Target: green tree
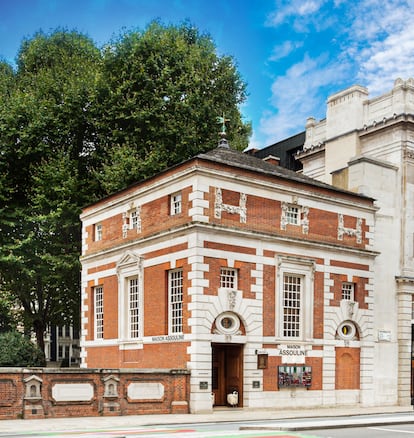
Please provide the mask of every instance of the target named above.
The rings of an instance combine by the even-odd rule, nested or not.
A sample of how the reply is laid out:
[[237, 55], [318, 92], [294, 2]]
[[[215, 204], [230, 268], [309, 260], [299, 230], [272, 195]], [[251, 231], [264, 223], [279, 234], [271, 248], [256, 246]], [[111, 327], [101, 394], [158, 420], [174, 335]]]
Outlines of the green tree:
[[44, 333], [49, 324], [75, 323], [79, 322], [79, 261], [81, 242], [79, 214], [82, 207], [108, 193], [119, 189], [197, 154], [216, 147], [220, 128], [216, 118], [224, 113], [228, 120], [228, 138], [232, 146], [241, 149], [246, 148], [251, 125], [243, 122], [238, 106], [246, 99], [245, 86], [231, 57], [217, 55], [214, 44], [208, 35], [201, 35], [192, 25], [166, 26], [154, 21], [143, 31], [125, 33], [101, 51], [89, 38], [77, 32], [57, 30], [49, 34], [40, 32], [23, 42], [17, 58], [17, 67], [15, 71], [6, 63], [0, 61], [0, 273], [1, 287], [22, 312], [25, 331], [34, 331], [40, 348], [44, 349]]
[[[40, 33], [23, 43], [18, 57], [17, 70], [0, 104], [0, 159], [2, 208], [0, 222], [0, 273], [5, 288], [14, 296], [19, 307], [23, 309], [25, 330], [34, 330], [39, 348], [44, 349], [44, 334], [49, 323], [59, 324], [78, 321], [79, 297], [79, 259], [81, 242], [79, 217], [80, 206], [91, 201], [99, 190], [94, 185], [91, 169], [95, 166], [94, 131], [90, 109], [94, 100], [95, 86], [100, 64], [100, 53], [91, 40], [81, 34], [59, 30], [49, 35]], [[5, 68], [0, 84], [5, 83], [9, 74]]]
[[22, 209], [15, 223], [15, 238], [20, 230], [21, 239], [14, 238], [6, 247], [10, 254], [1, 260], [8, 270], [4, 275], [7, 280], [7, 287], [12, 290], [23, 310], [25, 327], [30, 327], [34, 330], [39, 348], [44, 348], [43, 342], [45, 330], [50, 323], [58, 325], [77, 322], [79, 317], [79, 279], [80, 229], [79, 218], [80, 210], [77, 199], [79, 184], [76, 166], [64, 152], [60, 151], [54, 156], [41, 162], [31, 173], [33, 187], [27, 209]]
[[0, 284], [0, 333], [4, 333], [16, 329], [17, 324], [18, 320], [18, 313], [15, 308], [15, 303], [12, 295], [6, 291], [2, 289]]
[[138, 179], [147, 177], [167, 167], [217, 146], [220, 128], [216, 118], [224, 113], [229, 121], [228, 138], [233, 147], [240, 149], [247, 147], [250, 125], [242, 122], [239, 106], [246, 98], [245, 87], [231, 57], [217, 55], [215, 47], [209, 35], [201, 35], [196, 28], [187, 23], [179, 26], [164, 26], [154, 21], [144, 31], [128, 32], [122, 35], [103, 51], [103, 68], [98, 87], [98, 121], [99, 143], [105, 147], [106, 159], [99, 177], [107, 192], [119, 189]]
[[0, 334], [0, 366], [5, 367], [19, 367], [42, 366], [44, 365], [44, 356], [43, 351], [38, 348], [29, 338], [18, 332], [14, 331]]

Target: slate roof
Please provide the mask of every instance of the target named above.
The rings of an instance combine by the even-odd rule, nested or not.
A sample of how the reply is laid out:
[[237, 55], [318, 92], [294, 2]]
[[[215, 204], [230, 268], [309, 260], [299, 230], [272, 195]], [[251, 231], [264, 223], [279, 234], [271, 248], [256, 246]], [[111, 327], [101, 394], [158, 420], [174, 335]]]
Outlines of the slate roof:
[[205, 153], [199, 154], [191, 158], [170, 167], [162, 171], [158, 174], [136, 182], [124, 188], [102, 198], [98, 201], [84, 206], [86, 208], [112, 197], [122, 192], [145, 182], [169, 170], [176, 168], [185, 163], [190, 162], [195, 159], [205, 160], [236, 168], [252, 171], [260, 174], [278, 177], [287, 180], [293, 181], [312, 186], [367, 199], [373, 201], [374, 199], [364, 195], [338, 188], [329, 184], [322, 182], [280, 166], [268, 162], [249, 154], [238, 151], [222, 145]]
[[361, 197], [367, 199], [372, 199], [372, 198], [353, 192], [339, 188], [285, 168], [268, 162], [254, 156], [226, 147], [221, 146], [205, 153], [199, 154], [195, 157], [200, 159], [218, 163], [237, 168], [248, 170], [266, 175], [273, 176], [317, 187]]

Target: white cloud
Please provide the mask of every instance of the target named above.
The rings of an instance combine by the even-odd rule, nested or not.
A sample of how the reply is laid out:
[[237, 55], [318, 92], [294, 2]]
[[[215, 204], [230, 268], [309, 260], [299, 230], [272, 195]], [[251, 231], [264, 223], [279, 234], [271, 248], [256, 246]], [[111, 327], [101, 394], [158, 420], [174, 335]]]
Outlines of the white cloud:
[[294, 0], [290, 1], [286, 1], [285, 3], [282, 1], [277, 2], [276, 11], [270, 14], [268, 18], [267, 24], [270, 26], [277, 26], [283, 23], [288, 19], [292, 17], [298, 18], [298, 16], [303, 17], [309, 16], [317, 12], [323, 4], [325, 0], [307, 0], [303, 1], [299, 0]]
[[310, 116], [320, 117], [324, 116], [326, 96], [322, 90], [328, 85], [337, 80], [342, 76], [346, 74], [347, 66], [336, 61], [330, 63], [324, 55], [314, 59], [306, 54], [302, 61], [294, 65], [282, 76], [277, 77], [272, 85], [271, 105], [277, 109], [276, 113], [268, 112], [264, 113], [260, 122], [259, 131], [265, 136], [266, 144], [271, 144], [304, 129], [306, 120]]
[[286, 57], [296, 50], [298, 48], [303, 46], [303, 41], [284, 41], [283, 43], [274, 47], [272, 54], [269, 59], [271, 61], [277, 61]]
[[331, 26], [333, 22], [332, 14], [324, 6], [329, 4], [329, 0], [280, 0], [276, 2], [276, 7], [274, 12], [269, 14], [265, 23], [267, 26], [277, 28], [283, 25], [287, 26], [296, 32], [302, 34], [310, 33], [315, 30], [318, 31], [325, 29]]
[[[414, 75], [414, 0], [358, 0], [352, 3], [344, 0], [317, 0], [301, 2], [296, 0], [289, 2], [278, 2], [276, 11], [269, 16], [267, 24], [276, 28], [283, 25], [289, 25], [291, 30], [298, 32], [308, 32], [311, 25], [315, 36], [323, 29], [325, 39], [321, 44], [305, 47], [309, 52], [284, 72], [279, 73], [273, 82], [269, 102], [271, 106], [262, 116], [258, 130], [265, 138], [266, 144], [270, 144], [294, 134], [304, 129], [307, 117], [312, 116], [319, 118], [324, 117], [326, 109], [326, 100], [330, 94], [338, 91], [343, 87], [358, 83], [367, 87], [371, 95], [381, 94], [391, 89], [396, 78], [406, 79]], [[288, 41], [275, 47], [270, 60], [278, 60], [292, 54], [296, 47], [292, 43], [298, 35], [289, 34]], [[321, 50], [325, 50], [325, 55], [321, 55]]]
[[349, 52], [354, 55], [358, 70], [357, 77], [360, 82], [367, 86], [371, 94], [379, 94], [389, 90], [397, 76], [406, 79], [414, 75], [414, 28], [412, 24], [414, 17], [413, 1], [386, 1], [379, 4], [370, 0], [360, 2], [358, 15], [355, 10], [355, 19], [349, 33]]

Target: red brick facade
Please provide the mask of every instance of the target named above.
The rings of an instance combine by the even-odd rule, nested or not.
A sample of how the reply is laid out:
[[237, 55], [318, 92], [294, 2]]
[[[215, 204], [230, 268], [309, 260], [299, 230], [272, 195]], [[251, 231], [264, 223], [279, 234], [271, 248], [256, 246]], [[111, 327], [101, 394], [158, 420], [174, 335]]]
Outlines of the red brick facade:
[[[175, 368], [191, 372], [190, 410], [196, 413], [212, 408], [210, 394], [214, 392], [216, 404], [225, 404], [225, 393], [235, 388], [240, 393], [240, 406], [283, 406], [293, 387], [300, 395], [295, 404], [323, 404], [325, 389], [361, 390], [360, 367], [360, 338], [368, 336], [372, 307], [372, 231], [375, 210], [371, 199], [330, 187], [293, 174], [234, 151], [218, 150], [192, 160], [86, 208], [82, 215], [83, 224], [82, 357], [84, 367], [139, 368]], [[139, 304], [135, 310], [139, 324], [139, 337], [130, 337], [129, 332], [131, 326], [128, 284], [130, 277], [138, 282]], [[97, 317], [94, 305], [94, 290], [98, 285], [103, 289], [103, 336], [97, 339], [94, 325]], [[277, 375], [282, 372], [292, 372], [292, 382], [281, 387]], [[172, 196], [181, 203], [178, 213], [171, 214]], [[102, 239], [96, 242], [94, 232], [96, 224], [102, 224]], [[349, 299], [343, 297], [343, 283], [353, 290]], [[131, 212], [139, 216], [139, 225], [133, 229]], [[178, 311], [171, 295], [179, 290]], [[303, 381], [300, 373], [311, 374], [311, 383]], [[174, 317], [178, 313], [179, 331], [173, 329]], [[177, 272], [179, 283], [171, 283], [171, 275]], [[342, 358], [349, 367], [341, 365]]]
[[[4, 369], [0, 369], [0, 419], [10, 419], [23, 418], [27, 419], [71, 417], [128, 415], [149, 414], [188, 413], [189, 387], [189, 374], [179, 370], [132, 370], [128, 372], [115, 369], [96, 370], [62, 369]], [[139, 388], [146, 389], [148, 384], [161, 388], [159, 392], [151, 394], [146, 399], [143, 391], [140, 395]], [[131, 391], [135, 384], [138, 390]]]

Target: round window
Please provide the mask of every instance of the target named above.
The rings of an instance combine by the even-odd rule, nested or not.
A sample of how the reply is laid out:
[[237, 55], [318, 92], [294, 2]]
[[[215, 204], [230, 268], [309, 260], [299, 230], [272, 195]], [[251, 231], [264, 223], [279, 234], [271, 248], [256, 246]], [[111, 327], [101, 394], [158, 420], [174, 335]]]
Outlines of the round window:
[[238, 317], [234, 314], [229, 312], [225, 312], [217, 317], [216, 322], [216, 327], [218, 331], [224, 334], [234, 334], [239, 330], [240, 326], [240, 321]]
[[346, 321], [345, 320], [338, 328], [338, 335], [343, 339], [349, 340], [354, 338], [356, 334], [356, 330], [355, 326], [352, 322]]
[[234, 324], [234, 320], [232, 318], [226, 317], [222, 319], [221, 322], [222, 327], [228, 330], [231, 329]]

